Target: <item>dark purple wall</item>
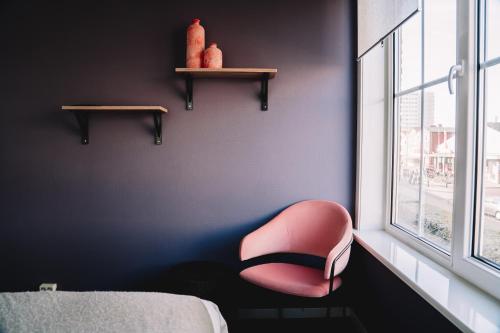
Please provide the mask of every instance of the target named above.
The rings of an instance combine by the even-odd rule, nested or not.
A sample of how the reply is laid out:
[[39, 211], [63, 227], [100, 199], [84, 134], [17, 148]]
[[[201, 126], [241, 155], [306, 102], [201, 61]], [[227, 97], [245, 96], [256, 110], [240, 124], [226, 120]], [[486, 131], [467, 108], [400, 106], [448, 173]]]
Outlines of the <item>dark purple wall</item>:
[[[339, 201], [352, 212], [355, 162], [355, 72], [354, 53], [355, 5], [350, 0], [209, 1], [3, 1], [0, 5], [0, 153], [0, 291], [35, 289], [41, 282], [55, 281], [65, 290], [110, 289], [139, 289], [171, 265], [182, 261], [204, 259], [236, 263], [238, 243], [241, 237], [290, 204], [307, 198], [321, 198]], [[174, 75], [174, 67], [184, 65], [185, 29], [193, 17], [200, 17], [207, 31], [207, 41], [217, 41], [223, 51], [225, 67], [278, 67], [278, 77], [270, 83], [270, 106], [268, 112], [261, 112], [258, 97], [259, 83], [241, 80], [195, 81], [195, 111], [184, 111], [184, 82]], [[151, 133], [151, 118], [145, 115], [110, 114], [95, 116], [91, 119], [90, 146], [80, 146], [76, 123], [71, 115], [60, 111], [61, 104], [139, 104], [167, 106], [170, 111], [164, 119], [163, 145], [155, 147]]]

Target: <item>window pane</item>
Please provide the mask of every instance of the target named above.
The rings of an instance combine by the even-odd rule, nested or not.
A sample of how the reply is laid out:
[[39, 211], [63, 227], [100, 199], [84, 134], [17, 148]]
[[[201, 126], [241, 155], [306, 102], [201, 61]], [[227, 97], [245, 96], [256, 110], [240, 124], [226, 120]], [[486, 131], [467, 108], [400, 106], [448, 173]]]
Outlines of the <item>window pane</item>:
[[[418, 237], [448, 252], [451, 247], [455, 157], [455, 131], [456, 95], [450, 95], [446, 84], [442, 83], [411, 94], [395, 97], [395, 108], [398, 125], [396, 129], [397, 155], [395, 159], [395, 206], [394, 223], [412, 232]], [[456, 63], [456, 0], [424, 0], [423, 13], [418, 18], [403, 25], [398, 36], [399, 73], [396, 77], [396, 87], [401, 86], [400, 91], [446, 76], [450, 67]], [[424, 46], [424, 60], [421, 56], [422, 42]], [[423, 42], [421, 36], [423, 23]], [[425, 73], [422, 79], [422, 67]]]
[[421, 73], [422, 63], [421, 50], [422, 46], [421, 39], [421, 14], [417, 13], [407, 22], [400, 28], [398, 41], [399, 57], [399, 92], [419, 85], [422, 83]]
[[424, 3], [424, 81], [428, 82], [447, 75], [450, 67], [456, 63], [456, 0], [426, 0]]
[[398, 125], [397, 140], [399, 144], [397, 154], [397, 166], [395, 178], [397, 182], [396, 211], [396, 218], [395, 223], [409, 230], [416, 234], [418, 233], [419, 199], [420, 170], [421, 150], [421, 94], [420, 91], [399, 97], [395, 101], [398, 117]]
[[423, 150], [424, 156], [421, 200], [422, 204], [422, 236], [429, 241], [449, 252], [451, 239], [454, 184], [455, 147], [455, 95], [451, 95], [446, 84], [440, 84], [424, 90], [424, 106], [423, 110], [424, 120], [424, 131]]
[[487, 60], [494, 59], [492, 58], [500, 57], [500, 39], [498, 35], [500, 30], [500, 0], [486, 0], [486, 9], [487, 31], [487, 41], [486, 39], [487, 47]]
[[500, 265], [500, 95], [497, 88], [500, 87], [500, 64], [486, 69], [485, 106], [485, 125], [483, 131], [484, 138], [483, 149], [483, 177], [482, 182], [483, 192], [482, 213], [479, 243], [479, 255], [499, 265]]

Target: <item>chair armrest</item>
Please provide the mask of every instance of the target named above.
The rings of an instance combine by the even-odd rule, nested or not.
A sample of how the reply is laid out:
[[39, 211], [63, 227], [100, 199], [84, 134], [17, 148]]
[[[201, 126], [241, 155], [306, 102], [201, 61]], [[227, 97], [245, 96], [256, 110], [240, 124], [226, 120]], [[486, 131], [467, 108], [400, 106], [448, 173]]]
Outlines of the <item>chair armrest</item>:
[[330, 281], [329, 293], [331, 293], [333, 288], [333, 282], [335, 275], [335, 267], [338, 260], [348, 250], [352, 244], [353, 240], [352, 234], [346, 243], [346, 241], [342, 241], [337, 244], [328, 255], [325, 270], [325, 278], [328, 278]]

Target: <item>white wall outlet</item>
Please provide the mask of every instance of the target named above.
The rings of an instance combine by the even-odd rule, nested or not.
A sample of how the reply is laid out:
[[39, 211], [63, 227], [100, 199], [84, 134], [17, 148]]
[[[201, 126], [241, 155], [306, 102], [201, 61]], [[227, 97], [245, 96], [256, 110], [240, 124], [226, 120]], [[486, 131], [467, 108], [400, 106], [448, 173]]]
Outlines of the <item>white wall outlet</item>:
[[39, 288], [40, 291], [56, 291], [57, 287], [57, 284], [55, 283], [42, 283]]

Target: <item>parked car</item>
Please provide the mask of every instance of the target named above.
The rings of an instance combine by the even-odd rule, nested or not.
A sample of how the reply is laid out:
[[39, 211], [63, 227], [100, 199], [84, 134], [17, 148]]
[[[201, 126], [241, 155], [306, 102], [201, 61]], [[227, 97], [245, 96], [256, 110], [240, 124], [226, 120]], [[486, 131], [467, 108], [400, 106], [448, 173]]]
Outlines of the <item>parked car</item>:
[[500, 197], [494, 197], [492, 198], [486, 198], [484, 201], [484, 214], [486, 215], [493, 216], [495, 219], [500, 221]]

